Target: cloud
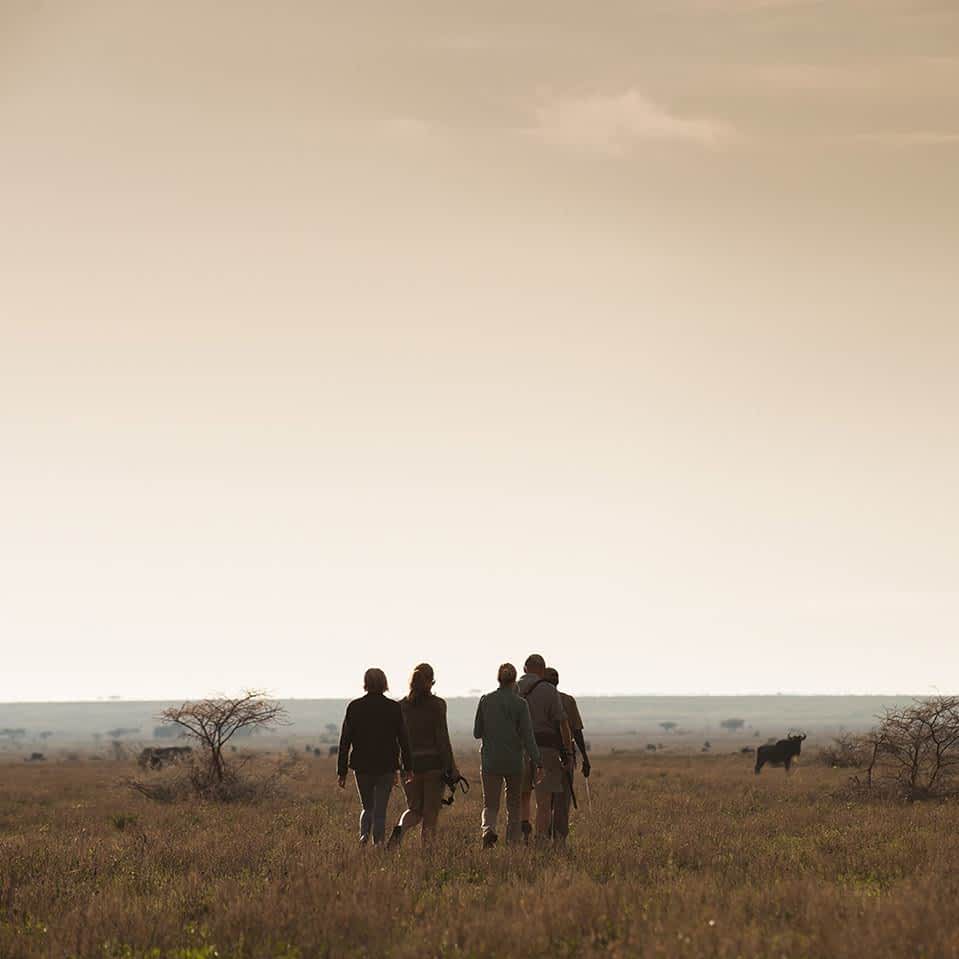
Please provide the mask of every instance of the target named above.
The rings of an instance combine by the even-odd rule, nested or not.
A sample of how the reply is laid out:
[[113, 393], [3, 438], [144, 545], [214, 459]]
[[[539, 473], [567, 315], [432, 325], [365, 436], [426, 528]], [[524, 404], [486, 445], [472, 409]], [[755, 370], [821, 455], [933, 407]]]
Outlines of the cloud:
[[618, 94], [558, 98], [541, 105], [537, 110], [532, 133], [544, 141], [564, 146], [619, 155], [630, 153], [645, 141], [675, 141], [703, 147], [716, 147], [732, 138], [732, 129], [722, 122], [706, 118], [679, 116], [653, 101], [637, 90], [630, 89]]

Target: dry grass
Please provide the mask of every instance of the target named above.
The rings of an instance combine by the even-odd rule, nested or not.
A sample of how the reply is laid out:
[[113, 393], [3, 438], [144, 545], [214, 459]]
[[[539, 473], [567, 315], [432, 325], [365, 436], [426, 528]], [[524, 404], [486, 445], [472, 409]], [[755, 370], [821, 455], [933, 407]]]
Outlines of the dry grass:
[[284, 796], [252, 805], [155, 804], [115, 784], [131, 770], [120, 764], [8, 765], [0, 770], [0, 956], [9, 959], [35, 956], [176, 959], [291, 957], [679, 956], [757, 959], [959, 957], [959, 804], [857, 804], [842, 798], [846, 773], [808, 764], [787, 781], [780, 769], [753, 777], [750, 757], [615, 757], [596, 760], [593, 814], [579, 813], [568, 853], [500, 848], [485, 852], [478, 847], [479, 789], [443, 815], [439, 844], [427, 855], [413, 842], [394, 853], [358, 848], [355, 838], [356, 793], [336, 790], [329, 761], [305, 763]]

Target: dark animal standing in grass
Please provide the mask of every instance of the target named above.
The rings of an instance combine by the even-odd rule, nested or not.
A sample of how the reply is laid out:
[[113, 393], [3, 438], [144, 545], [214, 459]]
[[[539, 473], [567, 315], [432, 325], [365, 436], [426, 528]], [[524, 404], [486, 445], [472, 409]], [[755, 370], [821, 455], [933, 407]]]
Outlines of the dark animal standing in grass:
[[772, 744], [763, 745], [758, 748], [756, 756], [755, 773], [759, 774], [763, 765], [767, 763], [776, 766], [785, 766], [786, 772], [790, 771], [793, 759], [800, 755], [802, 741], [806, 738], [806, 734], [794, 734]]

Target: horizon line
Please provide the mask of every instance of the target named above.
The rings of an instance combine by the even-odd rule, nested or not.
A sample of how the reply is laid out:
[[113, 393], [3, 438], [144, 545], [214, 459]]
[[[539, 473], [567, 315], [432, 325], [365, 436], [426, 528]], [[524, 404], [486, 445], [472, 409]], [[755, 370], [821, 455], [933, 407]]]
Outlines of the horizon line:
[[[779, 691], [775, 692], [700, 693], [656, 692], [576, 693], [579, 699], [656, 698], [702, 699], [759, 698], [923, 698], [952, 695], [939, 691], [923, 693], [911, 692], [820, 692]], [[185, 696], [137, 698], [113, 697], [70, 699], [42, 699], [0, 700], [0, 706], [55, 705], [129, 705], [192, 701], [209, 698], [222, 698], [215, 693], [208, 696]], [[267, 693], [266, 698], [284, 702], [342, 702], [357, 698], [356, 694], [336, 696], [272, 696]], [[484, 691], [445, 695], [446, 700], [471, 699], [484, 695]]]

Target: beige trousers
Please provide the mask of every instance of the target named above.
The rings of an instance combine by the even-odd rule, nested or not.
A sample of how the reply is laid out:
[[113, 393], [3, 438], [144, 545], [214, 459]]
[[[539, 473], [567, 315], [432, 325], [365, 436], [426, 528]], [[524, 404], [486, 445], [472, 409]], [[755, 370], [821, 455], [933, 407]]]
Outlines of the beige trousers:
[[506, 841], [511, 842], [521, 839], [520, 810], [522, 775], [502, 775], [483, 771], [482, 776], [483, 795], [484, 805], [482, 815], [482, 831], [484, 836], [490, 833], [495, 833], [503, 788], [505, 783], [507, 815]]
[[422, 822], [422, 839], [427, 842], [435, 833], [442, 803], [443, 785], [443, 774], [438, 769], [414, 774], [413, 782], [405, 785], [408, 807], [400, 819], [400, 825], [405, 833]]

